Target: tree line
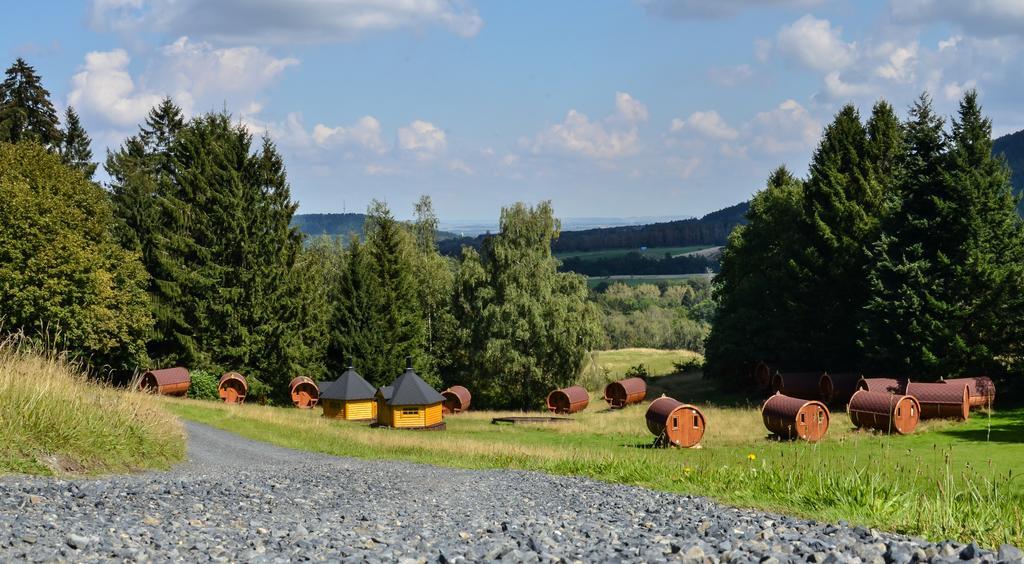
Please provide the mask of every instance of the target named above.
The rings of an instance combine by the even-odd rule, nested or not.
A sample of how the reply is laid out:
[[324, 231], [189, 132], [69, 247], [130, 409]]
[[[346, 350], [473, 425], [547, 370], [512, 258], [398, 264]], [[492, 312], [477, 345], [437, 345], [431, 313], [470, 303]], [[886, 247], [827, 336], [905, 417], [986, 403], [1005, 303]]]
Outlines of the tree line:
[[428, 196], [417, 202], [415, 222], [397, 221], [383, 202], [373, 202], [367, 211], [365, 240], [322, 237], [308, 240], [292, 225], [296, 209], [282, 157], [270, 137], [256, 138], [225, 111], [187, 117], [168, 97], [152, 109], [137, 133], [107, 154], [104, 165], [111, 181], [104, 187], [94, 182], [88, 136], [69, 107], [63, 129], [35, 70], [20, 59], [8, 71], [0, 93], [0, 311], [4, 332], [57, 333], [56, 344], [99, 370], [120, 378], [142, 368], [176, 365], [213, 372], [237, 369], [250, 379], [250, 397], [286, 402], [286, 383], [297, 374], [323, 380], [338, 376], [352, 362], [375, 385], [387, 384], [404, 369], [407, 355], [433, 385], [465, 384], [474, 390], [474, 403], [499, 407], [536, 407], [550, 389], [574, 381], [587, 352], [602, 337], [597, 314], [582, 276], [559, 272], [550, 245], [561, 229], [549, 203], [512, 205], [502, 210], [499, 232], [478, 249], [467, 249], [456, 258], [442, 256], [436, 247], [437, 221]]
[[746, 225], [734, 230], [723, 253], [721, 271], [713, 283], [718, 307], [707, 343], [707, 369], [711, 375], [729, 379], [743, 376], [752, 361], [765, 360], [781, 368], [863, 372], [923, 379], [977, 374], [1006, 375], [1020, 371], [1024, 301], [1024, 231], [1004, 159], [992, 156], [991, 121], [983, 116], [976, 91], [966, 93], [949, 125], [934, 110], [926, 93], [913, 104], [906, 119], [901, 121], [887, 102], [878, 102], [865, 122], [852, 104], [842, 108], [824, 131], [804, 180], [781, 167], [772, 173], [765, 188], [752, 199]]

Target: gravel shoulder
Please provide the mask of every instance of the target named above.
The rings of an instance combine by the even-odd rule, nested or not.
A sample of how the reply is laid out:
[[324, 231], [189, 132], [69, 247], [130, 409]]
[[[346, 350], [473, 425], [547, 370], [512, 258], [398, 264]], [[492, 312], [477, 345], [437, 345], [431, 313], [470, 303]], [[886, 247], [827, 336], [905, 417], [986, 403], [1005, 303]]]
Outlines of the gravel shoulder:
[[0, 478], [0, 561], [272, 561], [311, 560], [384, 562], [404, 561], [614, 561], [651, 562], [673, 560], [696, 562], [897, 562], [930, 561], [1023, 562], [1021, 551], [1005, 545], [998, 553], [983, 551], [974, 545], [938, 544], [841, 524], [828, 524], [719, 505], [703, 498], [661, 493], [634, 487], [529, 472], [461, 470], [392, 461], [366, 461], [299, 452], [246, 439], [202, 425], [188, 423], [189, 461], [170, 471], [93, 479]]

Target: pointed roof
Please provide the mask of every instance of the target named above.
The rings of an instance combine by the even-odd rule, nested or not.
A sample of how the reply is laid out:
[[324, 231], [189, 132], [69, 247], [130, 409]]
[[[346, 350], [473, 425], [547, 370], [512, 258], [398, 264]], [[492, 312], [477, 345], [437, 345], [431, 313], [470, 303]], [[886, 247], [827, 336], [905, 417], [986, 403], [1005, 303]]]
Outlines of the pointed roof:
[[443, 396], [424, 381], [412, 369], [410, 357], [406, 371], [392, 383], [393, 392], [391, 398], [387, 400], [388, 405], [396, 406], [415, 405], [430, 405], [444, 401]]
[[336, 380], [330, 383], [324, 388], [321, 389], [320, 399], [349, 401], [350, 400], [363, 400], [372, 399], [376, 391], [373, 386], [354, 370], [351, 364], [348, 369]]

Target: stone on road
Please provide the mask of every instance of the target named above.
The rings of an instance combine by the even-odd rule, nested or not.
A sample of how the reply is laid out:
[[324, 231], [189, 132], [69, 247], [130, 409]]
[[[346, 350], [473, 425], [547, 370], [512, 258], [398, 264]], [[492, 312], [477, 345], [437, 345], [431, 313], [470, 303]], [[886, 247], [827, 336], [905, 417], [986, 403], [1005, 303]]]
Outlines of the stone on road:
[[629, 561], [746, 562], [820, 562], [1019, 561], [1021, 552], [1007, 545], [996, 554], [973, 545], [928, 542], [863, 528], [821, 523], [725, 506], [697, 497], [675, 495], [579, 478], [555, 477], [533, 472], [457, 470], [403, 462], [348, 459], [288, 450], [189, 422], [189, 461], [171, 471], [94, 479], [0, 478], [0, 561], [218, 561], [273, 562], [297, 560], [400, 562], [514, 561], [521, 562]]

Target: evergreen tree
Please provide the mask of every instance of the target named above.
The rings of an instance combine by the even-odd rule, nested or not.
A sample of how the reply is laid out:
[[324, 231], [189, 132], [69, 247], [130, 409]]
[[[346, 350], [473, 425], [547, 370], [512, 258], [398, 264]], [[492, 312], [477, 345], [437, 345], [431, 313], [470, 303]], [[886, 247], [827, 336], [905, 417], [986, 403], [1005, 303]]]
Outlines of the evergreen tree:
[[91, 139], [81, 124], [79, 117], [72, 107], [68, 106], [65, 113], [65, 128], [63, 132], [58, 152], [64, 163], [82, 172], [85, 177], [91, 179], [98, 165], [92, 161]]
[[718, 302], [711, 331], [706, 342], [706, 372], [733, 381], [744, 378], [752, 363], [763, 360], [775, 365], [793, 363], [810, 353], [804, 338], [803, 319], [794, 314], [802, 308], [801, 297], [808, 291], [803, 281], [810, 275], [796, 259], [795, 252], [805, 247], [802, 233], [794, 228], [803, 218], [803, 184], [784, 167], [779, 167], [770, 176], [765, 189], [755, 195], [746, 216], [748, 223], [734, 229], [723, 251], [720, 272], [713, 280], [714, 293]]
[[[337, 288], [331, 295], [335, 308], [336, 315], [331, 325], [326, 361], [327, 371], [333, 377], [340, 376], [347, 368], [350, 362], [357, 363], [362, 373], [372, 368], [371, 361], [377, 354], [375, 347], [374, 296], [375, 287], [368, 266], [366, 251], [358, 236], [354, 234], [349, 239], [337, 281]], [[382, 385], [390, 382], [385, 374], [381, 379]]]
[[15, 143], [22, 141], [36, 142], [48, 148], [56, 148], [62, 139], [57, 114], [49, 98], [50, 94], [42, 85], [40, 78], [32, 67], [19, 57], [12, 66], [6, 70], [5, 79], [0, 86], [0, 141]]
[[880, 100], [873, 107], [871, 116], [866, 124], [867, 140], [865, 149], [867, 162], [870, 167], [874, 179], [882, 189], [883, 205], [881, 217], [885, 216], [894, 208], [899, 184], [902, 180], [904, 155], [906, 150], [904, 142], [903, 126], [891, 105], [884, 100]]

